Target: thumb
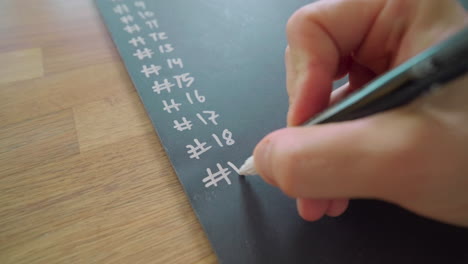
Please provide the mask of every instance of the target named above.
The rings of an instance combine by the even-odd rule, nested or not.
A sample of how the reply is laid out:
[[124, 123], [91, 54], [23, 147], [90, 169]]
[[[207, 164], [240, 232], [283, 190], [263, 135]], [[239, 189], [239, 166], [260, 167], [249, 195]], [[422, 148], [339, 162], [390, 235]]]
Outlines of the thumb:
[[267, 135], [257, 146], [254, 152], [255, 165], [260, 175], [268, 182], [278, 187], [289, 196], [297, 198], [376, 198], [393, 200], [395, 193], [394, 187], [408, 184], [409, 177], [403, 177], [412, 169], [422, 168], [417, 159], [425, 149], [424, 145], [427, 124], [422, 116], [403, 108], [400, 109], [352, 121], [304, 127], [285, 128]]

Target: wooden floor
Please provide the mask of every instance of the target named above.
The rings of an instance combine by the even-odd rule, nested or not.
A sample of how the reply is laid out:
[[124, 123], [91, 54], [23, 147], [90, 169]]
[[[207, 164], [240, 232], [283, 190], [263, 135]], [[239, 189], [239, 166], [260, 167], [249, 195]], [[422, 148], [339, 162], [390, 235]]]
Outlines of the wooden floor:
[[216, 263], [216, 259], [162, 148], [92, 0], [0, 0], [0, 263]]

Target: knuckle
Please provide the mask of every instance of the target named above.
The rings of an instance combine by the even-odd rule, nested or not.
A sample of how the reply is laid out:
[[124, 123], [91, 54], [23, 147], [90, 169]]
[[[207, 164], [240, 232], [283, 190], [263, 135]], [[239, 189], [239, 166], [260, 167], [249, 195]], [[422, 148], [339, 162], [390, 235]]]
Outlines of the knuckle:
[[407, 165], [413, 165], [411, 166], [402, 166], [408, 168], [415, 167], [419, 167], [417, 161], [421, 159], [421, 151], [427, 148], [428, 141], [431, 136], [432, 132], [431, 125], [426, 121], [418, 118], [413, 119], [409, 125], [400, 130], [398, 135], [392, 140], [393, 146], [389, 154], [389, 158], [392, 160], [401, 162]]
[[416, 186], [420, 185], [423, 177], [427, 177], [427, 170], [430, 166], [431, 161], [428, 158], [432, 151], [429, 142], [432, 142], [433, 130], [434, 128], [432, 124], [426, 120], [417, 117], [411, 119], [399, 129], [394, 131], [394, 135], [383, 147], [383, 155], [375, 157], [375, 170], [374, 175], [384, 174], [387, 177], [374, 177], [379, 182], [373, 182], [377, 186], [381, 186], [377, 190], [383, 197], [393, 200], [403, 200], [416, 195]]
[[288, 34], [292, 33], [302, 26], [308, 19], [311, 15], [312, 13], [311, 4], [310, 4], [300, 8], [293, 13], [288, 20], [286, 26], [286, 31]]

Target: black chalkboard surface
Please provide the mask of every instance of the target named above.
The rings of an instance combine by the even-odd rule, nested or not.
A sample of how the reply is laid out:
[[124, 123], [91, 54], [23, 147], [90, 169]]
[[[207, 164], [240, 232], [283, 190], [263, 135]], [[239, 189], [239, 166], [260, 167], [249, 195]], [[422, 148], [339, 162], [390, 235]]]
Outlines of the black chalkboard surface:
[[314, 223], [305, 222], [296, 215], [295, 202], [257, 177], [239, 177], [236, 171], [260, 139], [269, 132], [284, 126], [287, 107], [283, 54], [286, 43], [284, 31], [287, 19], [295, 10], [310, 1], [296, 0], [152, 0], [97, 0], [97, 5], [179, 178], [205, 231], [221, 263], [407, 263], [468, 263], [468, 230], [445, 225], [421, 218], [389, 204], [375, 201], [353, 201], [348, 211], [341, 217], [334, 219], [327, 218]]

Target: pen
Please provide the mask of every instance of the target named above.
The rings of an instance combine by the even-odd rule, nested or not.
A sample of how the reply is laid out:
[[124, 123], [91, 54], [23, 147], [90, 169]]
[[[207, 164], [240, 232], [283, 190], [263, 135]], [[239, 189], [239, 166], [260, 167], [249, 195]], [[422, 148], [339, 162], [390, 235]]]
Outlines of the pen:
[[[394, 108], [408, 103], [435, 87], [450, 81], [464, 74], [468, 71], [468, 27], [466, 27], [450, 38], [424, 51], [392, 70], [383, 75], [341, 101], [303, 123], [301, 126], [308, 126], [356, 119]], [[253, 155], [245, 161], [239, 171], [239, 175], [256, 175]]]

